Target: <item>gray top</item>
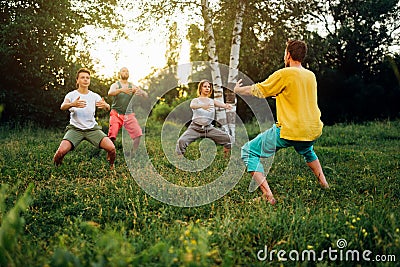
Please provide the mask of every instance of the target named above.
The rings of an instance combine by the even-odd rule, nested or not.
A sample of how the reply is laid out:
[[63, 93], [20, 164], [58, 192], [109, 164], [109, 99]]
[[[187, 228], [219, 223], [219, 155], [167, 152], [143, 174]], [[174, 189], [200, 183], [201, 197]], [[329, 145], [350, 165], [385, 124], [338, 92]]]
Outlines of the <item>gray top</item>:
[[[215, 111], [214, 100], [210, 98], [206, 99], [208, 100], [211, 106], [209, 110], [206, 110], [202, 108], [195, 109], [191, 109], [193, 110], [193, 114], [192, 121], [197, 124], [199, 125], [206, 126], [210, 125], [214, 119], [215, 115]], [[192, 100], [192, 103], [198, 104], [202, 104], [207, 103], [202, 101], [198, 98], [196, 98]]]

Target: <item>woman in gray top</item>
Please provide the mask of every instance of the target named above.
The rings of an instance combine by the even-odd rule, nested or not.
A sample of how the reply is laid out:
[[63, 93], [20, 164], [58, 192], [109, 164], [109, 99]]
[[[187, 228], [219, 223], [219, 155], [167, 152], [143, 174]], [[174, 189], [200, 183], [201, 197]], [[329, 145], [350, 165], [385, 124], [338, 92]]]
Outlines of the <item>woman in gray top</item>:
[[229, 154], [232, 142], [229, 134], [222, 130], [216, 128], [211, 124], [215, 116], [215, 107], [218, 107], [230, 110], [233, 107], [229, 104], [226, 104], [210, 98], [212, 91], [212, 84], [207, 80], [203, 80], [199, 83], [197, 93], [198, 97], [192, 100], [190, 104], [190, 107], [193, 111], [192, 121], [188, 128], [177, 141], [176, 149], [177, 155], [182, 155], [186, 152], [186, 147], [191, 143], [200, 138], [209, 138], [216, 143], [224, 146], [224, 152], [226, 157]]

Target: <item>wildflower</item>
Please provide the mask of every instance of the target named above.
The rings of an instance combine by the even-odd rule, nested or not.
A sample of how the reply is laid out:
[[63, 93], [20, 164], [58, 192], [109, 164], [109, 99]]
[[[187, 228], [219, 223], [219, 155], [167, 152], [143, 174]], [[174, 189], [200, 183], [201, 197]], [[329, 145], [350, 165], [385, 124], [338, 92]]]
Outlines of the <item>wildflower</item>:
[[307, 249], [312, 249], [315, 248], [311, 245], [307, 245]]
[[187, 262], [192, 262], [193, 260], [193, 256], [192, 252], [189, 252], [184, 255], [184, 260]]
[[101, 227], [99, 226], [101, 225], [96, 222], [92, 221], [88, 221], [87, 224], [94, 227]]

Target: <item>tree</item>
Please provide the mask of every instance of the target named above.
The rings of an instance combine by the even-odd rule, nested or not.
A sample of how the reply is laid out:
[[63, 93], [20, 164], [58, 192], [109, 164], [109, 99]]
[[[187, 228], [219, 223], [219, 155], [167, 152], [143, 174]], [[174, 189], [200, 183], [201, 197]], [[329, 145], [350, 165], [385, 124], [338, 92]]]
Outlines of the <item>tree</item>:
[[394, 32], [400, 30], [400, 8], [398, 0], [365, 0], [361, 1], [349, 0], [343, 0], [339, 1], [328, 1], [323, 3], [319, 1], [314, 2], [317, 8], [311, 14], [317, 23], [324, 26], [325, 39], [330, 49], [327, 52], [327, 64], [336, 67], [342, 72], [349, 75], [358, 74], [365, 78], [374, 73], [376, 65], [380, 63], [388, 52], [388, 48], [394, 44], [394, 42], [399, 42], [399, 36], [395, 36]]
[[79, 46], [86, 43], [86, 37], [81, 31], [85, 26], [113, 28], [120, 24], [118, 17], [114, 13], [116, 2], [112, 0], [105, 1], [95, 0], [76, 2], [72, 2], [68, 0], [50, 1], [33, 1], [25, 0], [21, 1], [0, 1], [1, 16], [0, 33], [2, 37], [0, 41], [0, 70], [3, 74], [0, 78], [0, 86], [1, 90], [0, 101], [5, 107], [2, 119], [10, 121], [35, 121], [49, 126], [58, 120], [54, 113], [59, 110], [59, 105], [66, 90], [70, 90], [75, 87], [75, 72], [79, 66], [91, 67], [91, 61], [84, 46], [81, 50]]
[[319, 72], [319, 83], [322, 114], [329, 123], [347, 120], [356, 121], [376, 118], [382, 116], [380, 103], [392, 103], [391, 97], [397, 94], [386, 91], [393, 86], [383, 87], [384, 82], [381, 78], [386, 68], [384, 62], [386, 57], [392, 57], [389, 48], [399, 43], [400, 15], [400, 6], [398, 0], [381, 0], [375, 1], [365, 0], [361, 1], [349, 0], [323, 2], [315, 1], [310, 4], [316, 7], [310, 14], [315, 20], [315, 22], [324, 27], [315, 33], [314, 51], [319, 50], [319, 59], [314, 66]]
[[239, 72], [238, 68], [240, 59], [241, 36], [243, 24], [243, 18], [246, 7], [246, 4], [244, 0], [240, 0], [238, 3], [238, 10], [236, 14], [234, 26], [232, 32], [232, 37], [230, 57], [229, 65], [228, 84], [228, 88], [231, 90], [227, 90], [226, 96], [226, 102], [232, 104], [232, 109], [226, 111], [227, 121], [228, 128], [233, 140], [235, 140], [236, 111], [236, 106], [237, 102], [236, 95], [232, 92], [235, 85], [239, 78]]
[[[216, 45], [212, 23], [212, 16], [208, 0], [201, 0], [202, 16], [204, 20], [204, 30], [207, 47], [207, 50], [210, 63], [214, 93], [214, 99], [221, 102], [224, 102], [224, 97], [223, 93], [222, 80], [221, 72], [219, 66], [219, 62]], [[220, 123], [226, 132], [229, 132], [229, 127], [228, 129], [226, 114], [225, 110], [217, 109], [216, 112], [216, 119], [218, 123]]]
[[[214, 35], [213, 22], [214, 13], [207, 0], [201, 0], [200, 3], [196, 1], [167, 1], [162, 3], [146, 2], [142, 4], [142, 13], [138, 20], [142, 22], [150, 15], [154, 19], [159, 19], [161, 13], [171, 15], [177, 10], [183, 11], [191, 6], [197, 7], [200, 12], [204, 27], [204, 42], [209, 60], [214, 88], [214, 99], [224, 102], [224, 96], [223, 83], [221, 73], [219, 66], [219, 61], [218, 52], [216, 44], [216, 39]], [[239, 62], [240, 40], [241, 29], [243, 24], [242, 18], [244, 13], [245, 1], [231, 2], [227, 1], [223, 4], [233, 6], [229, 10], [237, 10], [236, 15], [235, 24], [230, 26], [233, 27], [233, 35], [231, 55], [230, 57], [232, 61], [230, 77], [228, 81], [232, 84], [237, 76], [237, 69]], [[229, 117], [229, 123], [227, 123], [227, 116], [224, 109], [216, 109], [216, 121], [221, 124], [223, 128], [234, 136], [235, 126], [235, 107]], [[201, 35], [198, 27], [191, 25], [188, 36], [195, 43], [194, 50], [190, 53], [194, 55], [193, 51], [195, 50]], [[236, 102], [236, 96], [232, 93], [228, 92], [229, 102], [235, 106]], [[142, 28], [146, 28], [146, 22], [144, 22]]]

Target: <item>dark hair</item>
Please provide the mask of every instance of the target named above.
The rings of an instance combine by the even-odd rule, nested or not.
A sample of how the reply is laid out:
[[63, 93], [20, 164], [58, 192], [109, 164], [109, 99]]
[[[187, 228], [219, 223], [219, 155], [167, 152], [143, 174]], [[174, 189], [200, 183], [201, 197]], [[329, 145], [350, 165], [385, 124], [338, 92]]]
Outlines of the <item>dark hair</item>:
[[306, 56], [307, 52], [307, 46], [305, 42], [298, 40], [288, 40], [286, 44], [286, 49], [288, 53], [290, 53], [291, 58], [295, 61], [297, 61], [302, 62]]
[[[86, 68], [80, 68], [77, 73], [76, 75], [76, 79], [77, 81], [80, 73], [85, 73], [89, 74], [90, 77], [90, 70]], [[78, 89], [78, 85], [76, 82], [76, 86]]]
[[201, 90], [204, 83], [208, 83], [210, 84], [210, 88], [211, 88], [210, 92], [208, 96], [211, 96], [213, 89], [213, 84], [209, 81], [205, 79], [206, 80], [201, 80], [198, 85], [197, 94], [199, 97], [201, 94]]

